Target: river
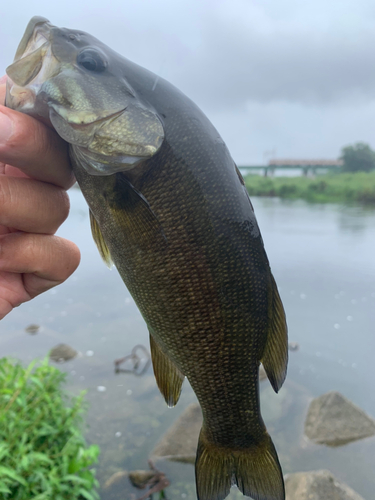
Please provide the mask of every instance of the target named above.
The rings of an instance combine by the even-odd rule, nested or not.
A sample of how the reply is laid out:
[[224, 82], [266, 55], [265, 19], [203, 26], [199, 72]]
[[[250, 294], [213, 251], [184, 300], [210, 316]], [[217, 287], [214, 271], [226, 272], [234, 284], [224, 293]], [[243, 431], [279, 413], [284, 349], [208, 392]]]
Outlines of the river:
[[[375, 483], [375, 438], [369, 438], [336, 448], [312, 444], [303, 436], [303, 427], [308, 405], [312, 398], [332, 390], [337, 390], [375, 418], [375, 257], [375, 211], [355, 206], [309, 204], [305, 202], [254, 197], [253, 202], [269, 258], [287, 314], [290, 341], [299, 343], [299, 350], [290, 354], [288, 377], [279, 395], [274, 394], [267, 380], [261, 383], [262, 414], [277, 448], [284, 473], [328, 468], [339, 480], [344, 481], [367, 500], [374, 499]], [[44, 357], [52, 347], [60, 343], [67, 343], [81, 353], [80, 357], [59, 366], [68, 373], [67, 389], [75, 394], [86, 388], [89, 403], [87, 439], [89, 443], [98, 443], [102, 450], [98, 467], [98, 476], [102, 484], [117, 470], [147, 469], [147, 457], [160, 437], [195, 398], [194, 394], [186, 380], [179, 404], [173, 409], [167, 408], [156, 387], [151, 366], [141, 378], [130, 374], [114, 374], [114, 359], [128, 355], [136, 344], [149, 345], [147, 328], [132, 299], [115, 270], [108, 270], [101, 260], [91, 237], [87, 208], [80, 192], [71, 190], [71, 215], [61, 228], [59, 234], [76, 242], [82, 251], [82, 262], [75, 274], [64, 284], [21, 306], [1, 322], [0, 356], [14, 356], [26, 363], [31, 359]], [[194, 471], [191, 464], [158, 463], [158, 467], [166, 473], [172, 484], [166, 492], [169, 499], [194, 499]], [[118, 500], [130, 497], [130, 492], [140, 496], [145, 492], [128, 486], [118, 492], [101, 491], [102, 500]], [[29, 324], [41, 325], [38, 335], [30, 335], [24, 331]], [[238, 496], [233, 489], [231, 499]]]

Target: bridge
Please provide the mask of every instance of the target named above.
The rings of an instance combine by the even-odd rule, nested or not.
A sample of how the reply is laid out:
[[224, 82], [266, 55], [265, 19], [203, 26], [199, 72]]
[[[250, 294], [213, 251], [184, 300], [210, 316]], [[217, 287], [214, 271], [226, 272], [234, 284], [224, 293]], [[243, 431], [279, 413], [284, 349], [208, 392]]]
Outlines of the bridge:
[[251, 173], [262, 172], [265, 177], [269, 175], [273, 176], [276, 170], [298, 170], [305, 176], [311, 175], [315, 176], [318, 171], [331, 172], [339, 172], [343, 164], [341, 160], [314, 159], [310, 160], [286, 159], [274, 159], [269, 161], [268, 165], [240, 166], [238, 168], [246, 174]]

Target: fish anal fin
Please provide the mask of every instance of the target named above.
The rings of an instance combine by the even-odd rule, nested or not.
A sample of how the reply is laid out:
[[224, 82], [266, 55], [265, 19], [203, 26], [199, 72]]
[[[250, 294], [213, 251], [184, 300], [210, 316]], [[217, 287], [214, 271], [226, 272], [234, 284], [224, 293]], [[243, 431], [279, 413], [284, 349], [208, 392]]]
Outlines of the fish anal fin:
[[275, 392], [279, 391], [286, 377], [288, 358], [288, 346], [287, 327], [284, 309], [275, 281], [271, 273], [271, 297], [269, 325], [266, 344], [261, 361], [267, 374], [269, 380]]
[[108, 267], [111, 268], [113, 264], [109, 250], [103, 238], [102, 233], [98, 224], [90, 209], [89, 213], [91, 229], [93, 238], [95, 242], [99, 252], [102, 258]]
[[150, 332], [150, 343], [152, 363], [155, 376], [158, 387], [164, 398], [168, 406], [172, 407], [176, 405], [179, 399], [184, 378], [184, 376], [181, 372], [165, 353], [161, 349]]
[[243, 494], [257, 500], [285, 500], [285, 492], [282, 472], [275, 448], [270, 437], [266, 431], [261, 442], [257, 444], [253, 443], [249, 448], [245, 448], [240, 450], [217, 446], [206, 438], [203, 425], [199, 438], [196, 462], [196, 476], [197, 496], [198, 500], [224, 500], [229, 493], [232, 485], [236, 484]]

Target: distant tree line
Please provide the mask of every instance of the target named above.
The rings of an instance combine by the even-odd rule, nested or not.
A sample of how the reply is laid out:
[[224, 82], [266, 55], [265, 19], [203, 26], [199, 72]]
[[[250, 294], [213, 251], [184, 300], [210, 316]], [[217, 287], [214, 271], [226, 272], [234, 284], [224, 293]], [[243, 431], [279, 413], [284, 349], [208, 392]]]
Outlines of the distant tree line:
[[343, 162], [342, 171], [347, 172], [356, 172], [361, 171], [367, 172], [375, 170], [375, 151], [372, 150], [369, 145], [361, 142], [344, 147], [341, 151], [341, 156], [340, 158]]

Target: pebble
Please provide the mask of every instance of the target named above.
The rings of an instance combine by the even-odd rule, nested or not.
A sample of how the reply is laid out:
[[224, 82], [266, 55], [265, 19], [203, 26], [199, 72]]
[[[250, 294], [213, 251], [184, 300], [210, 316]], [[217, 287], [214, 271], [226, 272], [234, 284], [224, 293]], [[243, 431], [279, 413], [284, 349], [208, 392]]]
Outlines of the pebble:
[[34, 335], [38, 333], [40, 329], [40, 326], [36, 324], [29, 324], [25, 329], [26, 332], [32, 335]]

